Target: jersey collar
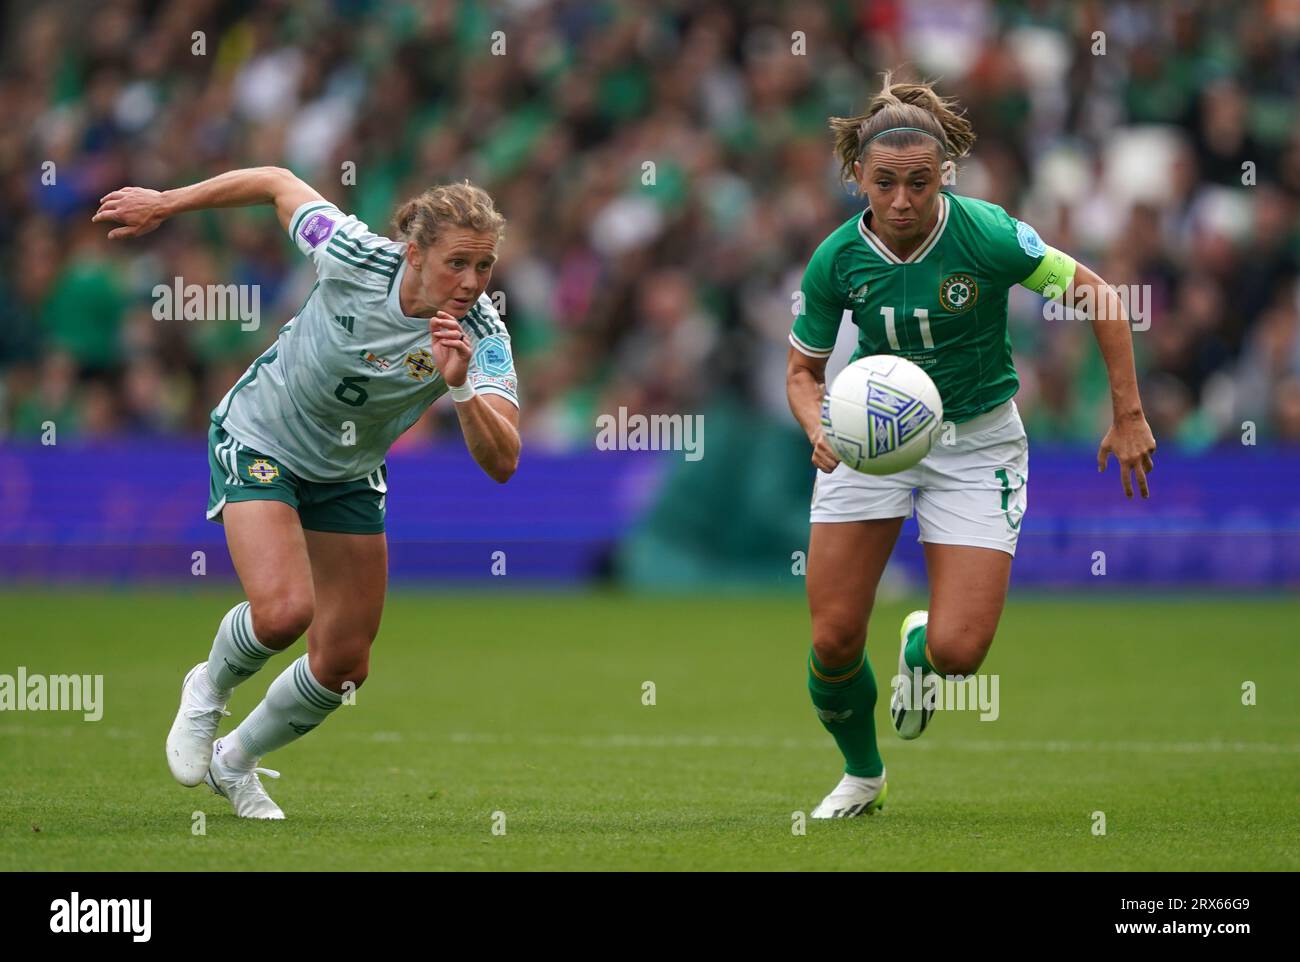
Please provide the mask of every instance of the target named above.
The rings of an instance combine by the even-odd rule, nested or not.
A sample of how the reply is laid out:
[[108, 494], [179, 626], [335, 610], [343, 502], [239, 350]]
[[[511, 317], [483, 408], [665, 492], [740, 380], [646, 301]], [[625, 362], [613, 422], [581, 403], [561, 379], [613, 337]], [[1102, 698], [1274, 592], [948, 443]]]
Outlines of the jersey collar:
[[892, 264], [919, 263], [934, 247], [944, 232], [948, 218], [950, 201], [946, 193], [941, 192], [939, 213], [934, 227], [922, 244], [905, 259], [901, 259], [887, 247], [883, 241], [871, 230], [866, 225], [866, 210], [858, 221], [859, 233], [866, 244], [887, 262]]
[[405, 316], [401, 308], [400, 297], [400, 290], [403, 278], [408, 266], [404, 255], [397, 271], [394, 275], [393, 282], [388, 294], [387, 301], [388, 311], [393, 320], [405, 327], [418, 327], [423, 326], [427, 329], [430, 319]]

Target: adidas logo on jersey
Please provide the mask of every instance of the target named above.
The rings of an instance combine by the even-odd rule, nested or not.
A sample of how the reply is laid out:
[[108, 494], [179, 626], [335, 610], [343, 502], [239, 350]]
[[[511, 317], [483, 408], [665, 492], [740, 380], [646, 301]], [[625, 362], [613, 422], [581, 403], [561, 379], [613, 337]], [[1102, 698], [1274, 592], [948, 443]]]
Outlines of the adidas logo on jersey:
[[336, 315], [334, 319], [338, 323], [352, 335], [354, 326], [355, 316], [350, 316]]

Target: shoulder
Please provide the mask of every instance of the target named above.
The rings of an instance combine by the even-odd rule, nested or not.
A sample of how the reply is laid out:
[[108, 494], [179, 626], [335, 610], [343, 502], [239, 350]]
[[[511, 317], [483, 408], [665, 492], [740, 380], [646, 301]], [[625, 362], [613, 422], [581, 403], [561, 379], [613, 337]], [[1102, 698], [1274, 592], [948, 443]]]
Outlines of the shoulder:
[[1034, 230], [1006, 211], [1002, 206], [982, 199], [950, 193], [946, 193], [951, 205], [951, 216], [962, 221], [970, 227], [991, 233], [1016, 235], [1022, 228], [1032, 234]]
[[861, 242], [859, 223], [862, 217], [862, 212], [858, 212], [850, 217], [823, 239], [813, 253], [810, 263], [818, 262], [828, 265], [833, 264], [840, 253], [852, 246]]
[[317, 200], [302, 205], [290, 220], [290, 232], [295, 245], [316, 264], [321, 280], [333, 279], [346, 280], [361, 286], [388, 290], [404, 257], [405, 245], [372, 231], [363, 221], [327, 202]]
[[374, 233], [362, 222], [354, 216], [349, 215], [336, 227], [324, 248], [321, 259], [331, 262], [337, 272], [364, 286], [389, 289], [405, 257], [405, 248], [403, 244]]
[[475, 341], [498, 336], [508, 341], [509, 337], [505, 326], [490, 297], [484, 292], [462, 320], [462, 326], [467, 329]]
[[964, 224], [968, 230], [980, 240], [1018, 249], [1025, 257], [1041, 257], [1048, 249], [1033, 226], [1016, 218], [999, 205], [981, 199], [949, 193], [953, 216]]
[[945, 191], [950, 203], [952, 215], [966, 222], [977, 226], [992, 227], [1003, 226], [1015, 220], [1000, 205], [981, 199]]
[[859, 212], [850, 217], [830, 234], [822, 240], [809, 259], [805, 272], [805, 278], [817, 282], [832, 284], [840, 274], [840, 261], [844, 254], [862, 243], [859, 225], [862, 214]]

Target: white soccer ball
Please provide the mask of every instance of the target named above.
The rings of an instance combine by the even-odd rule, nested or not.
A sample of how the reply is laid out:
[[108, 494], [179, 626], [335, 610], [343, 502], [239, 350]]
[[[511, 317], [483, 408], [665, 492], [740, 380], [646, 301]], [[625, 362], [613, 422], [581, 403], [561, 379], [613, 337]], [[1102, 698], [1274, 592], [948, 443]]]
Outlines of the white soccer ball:
[[927, 455], [943, 419], [942, 403], [937, 388], [929, 376], [913, 362], [891, 355], [875, 355], [856, 360], [837, 375], [823, 401], [821, 422], [826, 439], [841, 460], [854, 470], [873, 475], [891, 474], [911, 468]]

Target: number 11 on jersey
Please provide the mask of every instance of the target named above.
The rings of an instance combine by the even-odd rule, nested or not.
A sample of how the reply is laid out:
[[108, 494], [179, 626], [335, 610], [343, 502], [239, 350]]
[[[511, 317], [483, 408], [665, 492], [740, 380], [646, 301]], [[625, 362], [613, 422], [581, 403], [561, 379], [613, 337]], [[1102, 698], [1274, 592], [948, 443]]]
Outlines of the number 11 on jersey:
[[[897, 336], [895, 321], [895, 311], [893, 307], [881, 307], [881, 312], [884, 318], [887, 337], [890, 347], [897, 351], [902, 349]], [[922, 341], [925, 348], [931, 349], [935, 347], [931, 334], [928, 316], [928, 308], [916, 308], [913, 315], [919, 320]]]

